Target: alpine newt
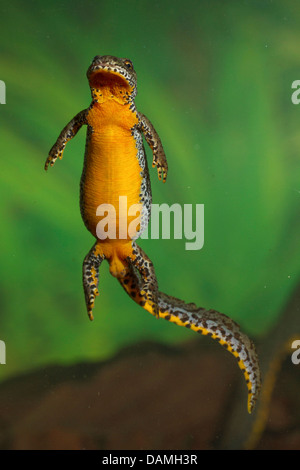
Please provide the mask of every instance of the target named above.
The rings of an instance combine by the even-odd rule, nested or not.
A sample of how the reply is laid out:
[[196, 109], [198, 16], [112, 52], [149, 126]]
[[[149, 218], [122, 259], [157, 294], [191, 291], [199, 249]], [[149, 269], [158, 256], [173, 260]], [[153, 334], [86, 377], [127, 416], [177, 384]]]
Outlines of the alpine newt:
[[[93, 98], [90, 106], [76, 115], [61, 132], [46, 161], [45, 169], [53, 165], [58, 158], [62, 158], [64, 149], [68, 141], [74, 137], [83, 125], [87, 125], [87, 136], [83, 169], [80, 186], [80, 205], [82, 218], [87, 228], [97, 240], [83, 261], [83, 284], [88, 315], [92, 321], [95, 298], [98, 296], [99, 269], [103, 259], [108, 261], [111, 273], [134, 301], [156, 317], [163, 318], [178, 325], [186, 327], [216, 340], [237, 358], [239, 367], [243, 371], [248, 390], [248, 412], [252, 411], [260, 389], [260, 373], [256, 351], [253, 343], [229, 317], [214, 310], [208, 310], [160, 292], [152, 262], [135, 241], [147, 226], [150, 217], [152, 200], [150, 180], [143, 142], [143, 136], [153, 152], [152, 166], [157, 168], [159, 179], [166, 181], [168, 165], [161, 141], [154, 127], [148, 118], [137, 110], [134, 102], [137, 91], [137, 77], [132, 62], [128, 59], [105, 56], [95, 56], [86, 73]], [[119, 222], [124, 215], [118, 206], [122, 196], [127, 196], [128, 207], [137, 204], [140, 208], [135, 232], [119, 235]], [[104, 229], [99, 234], [99, 207], [115, 207], [115, 236], [105, 236]], [[132, 216], [127, 218], [127, 226], [136, 219]]]

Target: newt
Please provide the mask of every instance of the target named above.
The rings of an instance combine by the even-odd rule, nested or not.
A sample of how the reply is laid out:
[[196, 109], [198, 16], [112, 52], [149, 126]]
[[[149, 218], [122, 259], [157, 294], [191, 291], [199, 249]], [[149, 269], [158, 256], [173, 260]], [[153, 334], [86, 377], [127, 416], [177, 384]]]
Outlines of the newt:
[[[240, 329], [237, 323], [225, 315], [214, 310], [198, 307], [193, 303], [188, 303], [159, 291], [153, 264], [146, 254], [138, 245], [136, 241], [146, 228], [150, 218], [152, 200], [150, 179], [143, 141], [143, 137], [152, 150], [153, 156], [152, 166], [157, 168], [159, 180], [166, 182], [168, 167], [166, 156], [159, 136], [150, 120], [136, 109], [137, 77], [133, 64], [130, 59], [99, 55], [94, 57], [87, 71], [87, 75], [92, 97], [91, 105], [77, 114], [64, 128], [50, 151], [45, 164], [45, 170], [54, 165], [57, 159], [62, 159], [65, 146], [77, 133], [83, 125], [87, 125], [87, 134], [83, 169], [80, 184], [80, 210], [84, 224], [96, 240], [83, 262], [83, 285], [88, 316], [92, 321], [95, 300], [99, 293], [99, 268], [104, 260], [108, 261], [110, 272], [119, 282], [130, 297], [151, 314], [215, 339], [237, 358], [238, 365], [243, 372], [248, 390], [248, 410], [250, 414], [253, 409], [260, 390], [260, 372], [257, 355], [254, 344]], [[126, 227], [135, 221], [135, 230], [120, 234], [120, 220], [127, 216], [119, 205], [120, 197], [126, 196], [128, 206], [138, 205], [139, 210], [134, 215], [125, 219]], [[108, 236], [104, 226], [99, 228], [99, 207], [114, 207], [115, 222], [110, 219], [114, 215], [107, 215], [107, 223], [115, 223], [114, 236]]]

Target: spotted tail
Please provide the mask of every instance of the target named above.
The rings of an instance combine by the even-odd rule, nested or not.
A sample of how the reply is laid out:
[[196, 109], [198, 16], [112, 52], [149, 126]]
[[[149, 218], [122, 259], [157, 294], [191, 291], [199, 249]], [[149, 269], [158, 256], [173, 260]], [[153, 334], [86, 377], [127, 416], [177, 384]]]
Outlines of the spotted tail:
[[[124, 277], [118, 279], [122, 286], [132, 299], [153, 315], [159, 318], [162, 318], [178, 325], [185, 327], [216, 340], [237, 358], [238, 364], [244, 375], [248, 391], [248, 413], [253, 411], [261, 386], [260, 368], [256, 351], [254, 344], [247, 335], [241, 332], [238, 324], [225, 315], [214, 310], [207, 310], [197, 306], [193, 303], [186, 303], [181, 300], [161, 292], [157, 292], [157, 297], [153, 296], [153, 282], [151, 288], [151, 293], [149, 297], [143, 280], [136, 271], [135, 267], [132, 264]], [[148, 271], [152, 269], [149, 266]]]
[[160, 292], [158, 297], [159, 317], [167, 320], [180, 326], [183, 326], [197, 332], [210, 337], [216, 340], [237, 358], [238, 364], [244, 375], [248, 390], [248, 412], [252, 413], [260, 390], [260, 372], [257, 355], [254, 344], [240, 329], [238, 324], [225, 315], [213, 310], [207, 310], [198, 307], [194, 304], [187, 304], [183, 301]]

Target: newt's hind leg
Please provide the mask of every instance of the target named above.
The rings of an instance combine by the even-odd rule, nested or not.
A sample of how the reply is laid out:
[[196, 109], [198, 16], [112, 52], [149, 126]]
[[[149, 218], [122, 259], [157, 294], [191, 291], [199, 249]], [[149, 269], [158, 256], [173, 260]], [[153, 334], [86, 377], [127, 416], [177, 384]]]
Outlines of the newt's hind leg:
[[158, 305], [158, 285], [153, 264], [141, 248], [134, 242], [132, 244], [132, 255], [127, 258], [128, 266], [125, 276], [119, 279], [120, 283], [126, 291], [135, 301], [148, 310], [157, 317], [159, 316]]
[[86, 305], [89, 318], [93, 321], [93, 316], [92, 312], [94, 305], [95, 299], [99, 294], [98, 288], [99, 276], [99, 268], [102, 262], [105, 257], [100, 251], [96, 242], [95, 244], [86, 256], [83, 262], [83, 284], [85, 296]]
[[126, 272], [122, 277], [118, 277], [118, 280], [124, 289], [131, 298], [142, 307], [145, 307], [147, 302], [146, 294], [141, 294], [142, 288], [141, 283], [141, 279], [137, 271], [134, 267], [130, 261], [127, 266]]

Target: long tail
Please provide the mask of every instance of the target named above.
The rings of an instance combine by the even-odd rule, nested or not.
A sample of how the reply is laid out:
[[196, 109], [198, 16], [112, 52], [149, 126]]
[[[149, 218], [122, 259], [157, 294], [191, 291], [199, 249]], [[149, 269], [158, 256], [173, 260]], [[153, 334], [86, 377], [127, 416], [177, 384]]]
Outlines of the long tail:
[[240, 329], [238, 324], [225, 315], [211, 309], [207, 310], [200, 308], [193, 304], [188, 304], [178, 299], [174, 298], [159, 292], [159, 316], [178, 325], [187, 327], [197, 332], [210, 337], [216, 340], [237, 358], [239, 367], [242, 371], [244, 375], [248, 390], [248, 412], [251, 413], [254, 408], [259, 392], [261, 383], [260, 376], [260, 372], [256, 350], [254, 344]]
[[[248, 336], [241, 332], [238, 324], [225, 315], [214, 310], [207, 310], [192, 303], [186, 303], [181, 300], [158, 291], [155, 273], [152, 262], [136, 243], [132, 243], [132, 255], [127, 257], [122, 275], [116, 276], [122, 286], [131, 298], [151, 314], [215, 339], [238, 359], [238, 364], [244, 375], [248, 390], [248, 412], [252, 413], [260, 390], [261, 385], [260, 370], [255, 346]], [[84, 264], [89, 265], [89, 272], [96, 273], [92, 280], [93, 289], [97, 289], [98, 283], [98, 270], [100, 263], [100, 256], [95, 256], [95, 247], [85, 259]], [[89, 283], [88, 287], [84, 282], [87, 305], [90, 318], [92, 318], [92, 309], [95, 297]], [[89, 299], [89, 292], [92, 292], [92, 303]]]
[[[192, 303], [188, 304], [181, 300], [167, 295], [166, 293], [158, 292], [158, 316], [178, 325], [183, 326], [203, 335], [208, 336], [217, 341], [237, 358], [238, 364], [244, 375], [248, 391], [248, 413], [252, 412], [259, 394], [261, 383], [260, 372], [257, 354], [254, 344], [247, 335], [241, 332], [238, 324], [225, 315], [214, 310], [209, 310], [199, 307]], [[133, 295], [134, 289], [127, 284], [124, 285], [124, 280], [118, 279], [128, 294], [137, 302], [141, 305], [143, 301], [139, 299], [139, 293]], [[143, 307], [152, 314], [156, 315], [150, 304], [146, 301]], [[139, 279], [135, 278], [135, 284]]]

